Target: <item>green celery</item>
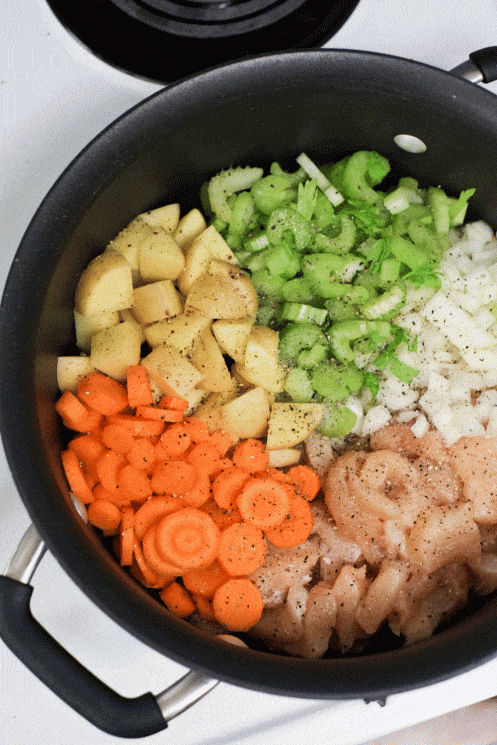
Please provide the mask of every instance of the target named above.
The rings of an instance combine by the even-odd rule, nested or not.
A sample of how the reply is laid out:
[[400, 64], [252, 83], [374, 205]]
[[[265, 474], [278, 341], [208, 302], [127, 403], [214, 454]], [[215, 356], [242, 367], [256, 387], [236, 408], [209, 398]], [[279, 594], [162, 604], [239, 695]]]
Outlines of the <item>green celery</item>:
[[326, 358], [328, 350], [327, 346], [320, 344], [316, 344], [309, 349], [302, 350], [297, 357], [297, 365], [302, 368], [308, 369], [312, 369], [324, 361]]
[[251, 188], [251, 194], [258, 210], [264, 214], [269, 215], [275, 210], [294, 201], [296, 195], [296, 191], [290, 178], [285, 175], [269, 175], [257, 181]]
[[324, 409], [323, 417], [318, 427], [318, 431], [325, 436], [332, 438], [343, 438], [353, 430], [357, 420], [357, 415], [350, 409], [343, 405], [328, 401]]
[[229, 222], [231, 215], [231, 209], [228, 203], [228, 198], [234, 193], [251, 188], [258, 181], [262, 178], [264, 173], [262, 168], [240, 167], [236, 167], [222, 171], [214, 176], [209, 182], [207, 188], [207, 194], [211, 210], [217, 217], [226, 222]]
[[285, 321], [299, 321], [315, 323], [321, 327], [328, 317], [328, 313], [326, 309], [318, 308], [310, 305], [298, 303], [287, 303], [289, 302], [283, 304], [280, 314], [280, 320]]
[[315, 298], [311, 287], [307, 280], [302, 277], [298, 277], [289, 280], [282, 286], [281, 293], [283, 299], [289, 302], [296, 303], [305, 303], [310, 304]]
[[308, 372], [300, 367], [297, 367], [290, 370], [287, 375], [285, 381], [285, 391], [294, 402], [309, 402], [313, 399], [314, 392]]
[[328, 345], [328, 340], [326, 336], [317, 324], [310, 322], [291, 322], [279, 333], [279, 353], [280, 361], [285, 365], [290, 366], [294, 365], [300, 352], [305, 349], [309, 349], [316, 344]]
[[379, 194], [375, 191], [373, 187], [378, 185], [386, 176], [390, 170], [390, 165], [388, 160], [375, 151], [363, 151], [354, 152], [348, 159], [343, 170], [342, 181], [347, 197], [371, 203], [375, 203], [379, 199]]
[[269, 217], [266, 228], [267, 234], [270, 244], [275, 245], [280, 244], [289, 232], [292, 237], [297, 250], [305, 249], [312, 241], [311, 229], [309, 224], [297, 210], [290, 206], [272, 211]]

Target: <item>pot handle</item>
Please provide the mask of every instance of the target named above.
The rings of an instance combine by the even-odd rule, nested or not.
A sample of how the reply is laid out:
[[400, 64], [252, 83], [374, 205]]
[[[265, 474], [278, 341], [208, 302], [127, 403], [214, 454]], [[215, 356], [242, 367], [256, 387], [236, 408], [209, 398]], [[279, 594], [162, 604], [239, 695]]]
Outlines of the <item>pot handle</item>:
[[451, 70], [452, 73], [465, 78], [474, 83], [490, 83], [497, 80], [497, 46], [482, 48], [468, 55], [469, 59]]
[[[192, 670], [157, 697], [150, 693], [146, 693], [136, 698], [128, 698], [121, 696], [101, 681], [66, 651], [38, 622], [31, 613], [30, 604], [33, 587], [22, 580], [27, 564], [31, 563], [30, 571], [32, 575], [44, 551], [44, 546], [32, 525], [26, 533], [5, 575], [0, 575], [0, 636], [12, 652], [46, 685], [60, 698], [99, 729], [116, 736], [128, 738], [144, 737], [165, 729], [169, 720], [188, 708], [212, 689], [219, 682]], [[23, 566], [21, 571], [19, 560], [20, 555]]]

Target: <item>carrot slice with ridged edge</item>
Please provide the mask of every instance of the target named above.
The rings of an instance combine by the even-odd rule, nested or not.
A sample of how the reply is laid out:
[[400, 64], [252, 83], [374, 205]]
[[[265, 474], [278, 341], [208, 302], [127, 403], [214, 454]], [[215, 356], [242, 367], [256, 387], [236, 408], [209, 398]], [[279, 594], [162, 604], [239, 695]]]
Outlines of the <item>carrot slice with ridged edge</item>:
[[236, 500], [237, 505], [244, 520], [264, 529], [274, 528], [283, 521], [289, 510], [289, 498], [286, 486], [275, 480], [263, 478], [252, 478], [242, 488]]
[[168, 561], [186, 570], [208, 566], [215, 559], [218, 552], [220, 540], [220, 532], [212, 519], [204, 512], [192, 507], [185, 507], [166, 516], [158, 523], [155, 541], [158, 552]]

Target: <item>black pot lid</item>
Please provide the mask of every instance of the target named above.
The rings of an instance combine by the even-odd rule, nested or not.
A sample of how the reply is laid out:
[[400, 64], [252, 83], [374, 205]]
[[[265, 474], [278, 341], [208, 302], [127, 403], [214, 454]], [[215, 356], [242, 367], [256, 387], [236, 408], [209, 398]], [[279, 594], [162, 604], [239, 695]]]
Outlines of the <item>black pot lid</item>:
[[340, 29], [360, 0], [70, 0], [46, 0], [61, 23], [92, 52], [104, 61], [132, 75], [163, 83], [171, 82], [215, 65], [253, 55], [288, 50], [322, 46]]

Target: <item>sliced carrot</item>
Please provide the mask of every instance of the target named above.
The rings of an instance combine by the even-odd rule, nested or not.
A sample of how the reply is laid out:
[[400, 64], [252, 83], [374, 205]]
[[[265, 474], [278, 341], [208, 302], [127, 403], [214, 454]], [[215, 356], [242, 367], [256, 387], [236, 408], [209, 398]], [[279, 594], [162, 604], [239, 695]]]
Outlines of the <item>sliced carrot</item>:
[[263, 563], [267, 547], [262, 530], [253, 524], [242, 521], [234, 524], [225, 529], [221, 534], [218, 556], [218, 560], [222, 567], [232, 576], [249, 575]]
[[221, 467], [221, 459], [222, 455], [218, 448], [209, 441], [202, 441], [191, 448], [186, 456], [187, 461], [196, 468], [197, 472], [209, 475], [219, 471]]
[[174, 423], [167, 427], [161, 436], [159, 442], [156, 447], [157, 449], [157, 456], [165, 459], [174, 459], [182, 456], [188, 449], [191, 443], [191, 437], [183, 423]]
[[118, 424], [107, 424], [103, 426], [101, 439], [103, 444], [108, 448], [122, 454], [126, 454], [130, 450], [134, 443], [134, 437], [129, 428]]
[[154, 399], [147, 371], [141, 364], [128, 366], [126, 379], [126, 383], [129, 405], [132, 409], [140, 406], [149, 406], [154, 403]]
[[215, 616], [212, 602], [204, 597], [200, 596], [192, 595], [193, 599], [195, 603], [196, 609], [200, 615], [204, 620], [211, 621], [215, 621]]
[[141, 438], [133, 438], [133, 444], [126, 454], [128, 462], [135, 468], [149, 472], [152, 470], [156, 461], [156, 457], [155, 448], [149, 438], [139, 437]]
[[270, 479], [251, 478], [242, 488], [237, 498], [237, 505], [244, 520], [264, 529], [272, 528], [278, 525], [283, 521], [289, 510], [289, 498], [285, 485], [277, 481]]
[[212, 484], [213, 497], [218, 505], [224, 509], [230, 509], [236, 506], [236, 499], [245, 483], [249, 480], [250, 476], [246, 471], [235, 466], [231, 466], [221, 471], [215, 478]]
[[272, 544], [278, 547], [294, 547], [300, 545], [305, 542], [311, 533], [314, 526], [314, 520], [309, 503], [302, 497], [296, 495], [290, 498], [289, 512], [280, 525], [270, 529], [265, 529], [265, 535]]
[[110, 424], [119, 424], [128, 427], [135, 437], [151, 437], [160, 436], [164, 431], [165, 427], [165, 423], [161, 421], [156, 421], [142, 418], [138, 418], [130, 414], [118, 414], [116, 415], [107, 417], [107, 422]]
[[143, 501], [152, 495], [152, 488], [151, 483], [144, 471], [136, 468], [128, 463], [121, 468], [118, 475], [118, 485], [119, 489], [131, 494], [134, 501]]
[[121, 454], [109, 449], [105, 449], [98, 458], [95, 465], [99, 480], [106, 489], [111, 492], [119, 489], [118, 476], [119, 478], [119, 472], [126, 462], [125, 457]]
[[157, 522], [166, 515], [186, 505], [181, 497], [174, 497], [170, 495], [164, 495], [162, 496], [156, 496], [152, 497], [139, 507], [135, 514], [134, 520], [135, 534], [140, 541], [150, 526]]
[[75, 452], [69, 449], [61, 452], [61, 458], [63, 467], [71, 492], [85, 504], [93, 502], [94, 496], [85, 479], [85, 475], [79, 460]]
[[105, 488], [100, 482], [93, 489], [93, 496], [95, 500], [101, 500], [109, 502], [121, 507], [131, 505], [131, 496], [121, 490], [117, 489], [110, 491]]
[[198, 477], [197, 472], [194, 466], [181, 460], [177, 460], [166, 463], [159, 463], [154, 470], [152, 474], [151, 481], [152, 489], [156, 494], [163, 493], [171, 493], [180, 495], [192, 489], [195, 485]]
[[247, 577], [230, 578], [230, 580], [217, 589], [212, 601], [215, 618], [229, 631], [246, 632], [259, 621], [265, 606], [260, 592]]
[[133, 549], [133, 561], [131, 567], [131, 571], [135, 564], [139, 570], [139, 576], [137, 576], [136, 570], [134, 575], [141, 583], [148, 587], [153, 588], [163, 587], [173, 581], [175, 577], [171, 575], [160, 575], [151, 568], [146, 562], [140, 542], [135, 535], [135, 539]]
[[87, 512], [88, 519], [91, 524], [105, 532], [108, 535], [113, 535], [118, 532], [121, 522], [121, 511], [117, 505], [108, 501], [99, 499], [101, 500], [95, 500], [88, 505]]
[[65, 390], [55, 404], [55, 408], [60, 417], [67, 428], [77, 432], [86, 433], [90, 432], [98, 427], [103, 415], [83, 403], [70, 390]]
[[195, 603], [186, 589], [177, 582], [172, 582], [171, 584], [162, 590], [159, 594], [166, 607], [172, 612], [182, 618], [186, 618], [192, 614], [196, 609]]
[[84, 468], [89, 471], [94, 465], [98, 456], [104, 451], [104, 446], [100, 438], [92, 434], [83, 434], [73, 438], [68, 445], [68, 449], [72, 450], [77, 454], [78, 458], [83, 464]]
[[79, 383], [77, 391], [78, 398], [87, 405], [105, 415], [116, 415], [128, 407], [128, 398], [126, 388], [119, 382], [97, 371], [93, 371], [88, 375]]
[[210, 499], [212, 495], [212, 489], [210, 480], [207, 475], [200, 475], [192, 489], [185, 491], [182, 495], [184, 502], [188, 505], [194, 507], [200, 507]]
[[311, 467], [306, 465], [296, 465], [289, 469], [286, 475], [288, 479], [294, 487], [296, 492], [306, 500], [311, 501], [317, 496], [321, 488], [321, 482], [319, 474]]
[[185, 586], [192, 594], [204, 597], [211, 600], [217, 588], [227, 581], [231, 576], [224, 569], [216, 559], [209, 565], [199, 569], [192, 570], [184, 574], [182, 578]]
[[133, 557], [133, 548], [135, 540], [134, 529], [134, 511], [132, 507], [123, 507], [121, 513], [120, 544], [120, 560], [121, 566], [126, 566], [131, 565]]
[[187, 401], [181, 398], [169, 395], [165, 395], [159, 400], [158, 405], [160, 408], [169, 409], [173, 409], [185, 412], [189, 405]]
[[273, 467], [269, 467], [262, 472], [258, 472], [254, 474], [257, 478], [270, 478], [275, 480], [281, 483], [288, 483], [288, 479], [286, 473], [277, 468]]
[[268, 466], [268, 453], [263, 442], [254, 438], [250, 438], [239, 443], [234, 449], [232, 458], [233, 464], [253, 474], [260, 471], [264, 471]]
[[191, 438], [192, 442], [197, 443], [210, 439], [210, 432], [205, 422], [195, 417], [191, 416], [184, 419], [183, 421], [187, 431]]
[[221, 508], [215, 501], [215, 500], [211, 498], [199, 508], [207, 513], [213, 520], [220, 530], [223, 530], [231, 525], [242, 521], [241, 515], [237, 507], [226, 509]]
[[153, 524], [148, 529], [143, 536], [142, 547], [144, 557], [147, 564], [159, 574], [177, 577], [181, 575], [185, 571], [172, 564], [161, 556], [157, 549], [155, 540], [156, 538], [157, 525]]
[[220, 541], [220, 532], [212, 519], [204, 512], [192, 507], [185, 507], [166, 516], [158, 523], [155, 541], [158, 552], [168, 561], [186, 570], [198, 568], [211, 564], [218, 552]]
[[215, 446], [223, 457], [227, 452], [233, 445], [232, 439], [228, 433], [221, 430], [216, 430], [211, 433], [209, 440], [210, 443]]
[[179, 422], [183, 422], [183, 414], [180, 410], [166, 409], [162, 409], [152, 406], [140, 406], [136, 408], [136, 417], [142, 418], [156, 420], [168, 423]]

